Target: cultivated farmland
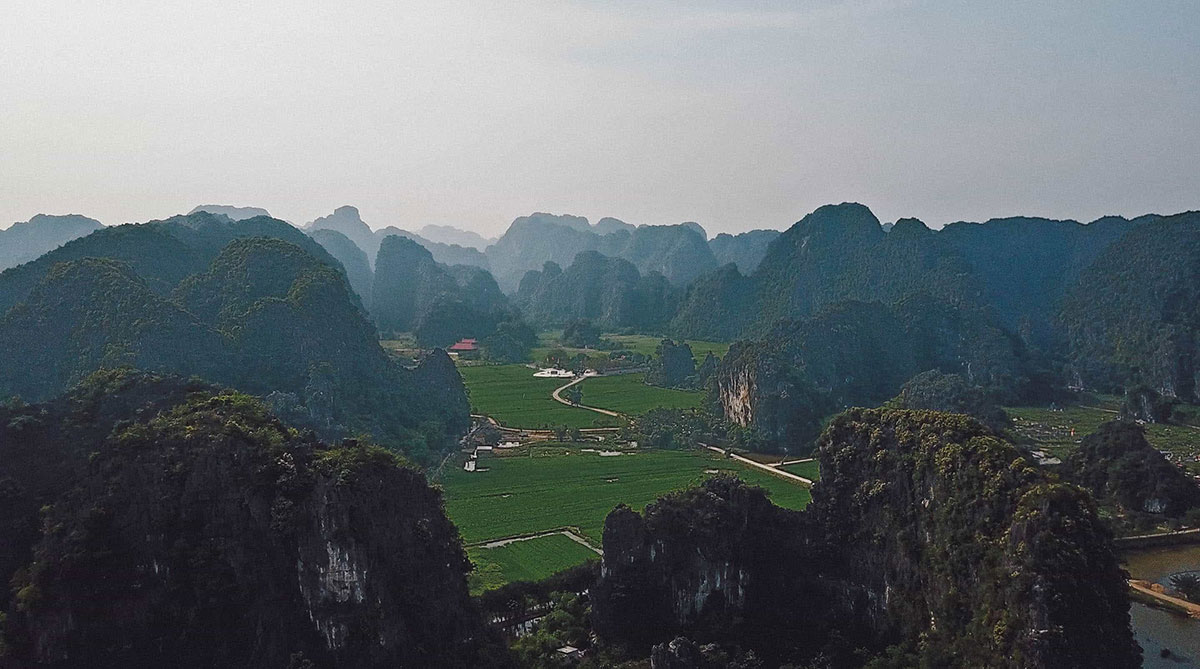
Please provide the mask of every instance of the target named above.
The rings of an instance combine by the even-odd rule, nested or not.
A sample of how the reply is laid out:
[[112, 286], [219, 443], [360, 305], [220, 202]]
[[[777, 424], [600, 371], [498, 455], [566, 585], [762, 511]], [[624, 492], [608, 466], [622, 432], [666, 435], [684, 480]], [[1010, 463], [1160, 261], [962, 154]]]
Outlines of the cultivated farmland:
[[781, 469], [793, 474], [809, 479], [815, 482], [820, 479], [819, 463], [814, 460], [806, 462], [784, 465]]
[[713, 471], [733, 471], [746, 481], [767, 488], [774, 503], [790, 508], [803, 508], [811, 498], [807, 488], [708, 452], [645, 451], [609, 457], [573, 450], [570, 455], [539, 456], [537, 447], [527, 457], [489, 458], [480, 462], [489, 472], [447, 471], [443, 481], [447, 511], [467, 544], [573, 526], [592, 544], [601, 545], [604, 518], [617, 504], [624, 503], [639, 510], [662, 495], [699, 483]]
[[560, 379], [536, 378], [533, 370], [522, 365], [481, 365], [459, 367], [468, 395], [472, 412], [491, 416], [505, 426], [530, 429], [551, 428], [561, 425], [570, 428], [580, 428], [614, 426], [622, 424], [623, 420], [562, 404], [551, 399], [551, 393], [567, 381]]
[[[602, 337], [616, 343], [623, 348], [650, 356], [654, 355], [659, 344], [663, 340], [663, 336], [606, 334]], [[730, 343], [695, 340], [685, 340], [691, 348], [694, 358], [699, 365], [709, 351], [719, 358], [723, 358], [730, 348]]]
[[509, 582], [541, 580], [557, 572], [581, 563], [589, 559], [600, 559], [595, 552], [563, 535], [557, 534], [512, 543], [496, 548], [473, 547], [468, 549], [468, 555], [475, 567], [469, 579], [472, 594], [499, 587]]
[[[1101, 406], [1076, 406], [1053, 410], [1042, 407], [1017, 407], [1005, 408], [1006, 413], [1013, 419], [1013, 430], [1033, 445], [1059, 457], [1065, 457], [1079, 445], [1084, 437], [1094, 431], [1102, 424], [1118, 417], [1116, 410]], [[1170, 460], [1185, 465], [1191, 473], [1200, 473], [1200, 428], [1190, 425], [1152, 423], [1145, 425], [1146, 437], [1150, 444], [1156, 448], [1171, 454]]]
[[645, 385], [643, 373], [636, 373], [590, 378], [581, 384], [583, 395], [583, 404], [631, 415], [639, 415], [655, 408], [692, 408], [699, 407], [703, 399], [703, 393], [696, 391], [684, 391]]

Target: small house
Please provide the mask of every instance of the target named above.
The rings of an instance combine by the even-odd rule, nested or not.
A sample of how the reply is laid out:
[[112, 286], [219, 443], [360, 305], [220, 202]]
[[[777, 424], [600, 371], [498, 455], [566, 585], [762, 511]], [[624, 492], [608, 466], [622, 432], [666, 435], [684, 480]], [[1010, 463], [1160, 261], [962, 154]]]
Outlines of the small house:
[[465, 338], [450, 346], [447, 350], [450, 355], [464, 359], [474, 359], [478, 357], [479, 349], [477, 340], [472, 338]]

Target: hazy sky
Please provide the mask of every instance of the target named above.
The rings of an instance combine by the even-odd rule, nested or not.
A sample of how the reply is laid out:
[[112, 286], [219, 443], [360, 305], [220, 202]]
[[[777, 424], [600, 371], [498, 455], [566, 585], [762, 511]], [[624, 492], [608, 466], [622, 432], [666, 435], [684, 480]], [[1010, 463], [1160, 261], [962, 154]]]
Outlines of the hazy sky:
[[0, 226], [44, 213], [84, 213], [110, 224], [164, 217], [202, 203], [258, 205], [287, 220], [305, 222], [342, 204], [356, 204], [372, 227], [452, 224], [495, 236], [515, 217], [534, 211], [617, 217], [635, 223], [700, 222], [712, 232], [787, 226], [824, 202], [863, 201], [883, 220], [915, 215], [932, 225], [1018, 214], [1089, 219], [1104, 215], [1200, 209], [1200, 1], [1036, 2], [807, 1], [779, 2], [360, 2], [6, 0], [0, 4]]

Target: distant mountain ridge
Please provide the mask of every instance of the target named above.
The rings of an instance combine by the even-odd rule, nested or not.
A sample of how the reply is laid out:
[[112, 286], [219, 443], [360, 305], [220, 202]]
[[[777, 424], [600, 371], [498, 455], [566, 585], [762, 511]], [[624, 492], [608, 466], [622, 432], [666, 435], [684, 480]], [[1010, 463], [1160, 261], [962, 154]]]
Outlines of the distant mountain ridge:
[[526, 272], [514, 299], [531, 322], [544, 326], [560, 327], [573, 320], [587, 319], [606, 329], [635, 328], [645, 331], [655, 331], [664, 326], [669, 315], [674, 311], [680, 290], [674, 287], [660, 274], [653, 272], [643, 276], [629, 260], [604, 256], [596, 251], [586, 251], [578, 254], [565, 271], [554, 262], [546, 262], [542, 269]]
[[200, 205], [193, 208], [188, 214], [193, 214], [201, 212], [224, 215], [234, 221], [237, 221], [260, 216], [270, 217], [269, 213], [266, 209], [255, 207], [244, 207], [228, 205], [213, 205]]
[[[375, 231], [362, 220], [359, 210], [355, 207], [347, 205], [336, 208], [332, 214], [318, 218], [302, 228], [309, 232], [324, 229], [336, 231], [347, 237], [366, 254], [369, 265], [374, 268], [380, 245], [387, 236], [396, 235], [413, 239], [430, 251], [438, 262], [450, 265], [466, 264], [487, 268], [487, 260], [477, 247], [436, 241], [394, 226], [387, 226]], [[455, 229], [444, 226], [425, 226], [434, 228], [434, 232], [444, 238], [454, 236], [450, 231]], [[470, 240], [473, 234], [458, 230]], [[483, 241], [481, 237], [475, 243]]]
[[473, 248], [481, 251], [496, 240], [486, 238], [472, 231], [464, 230], [452, 226], [442, 225], [426, 225], [419, 230], [418, 234], [425, 239], [435, 243]]
[[562, 267], [569, 266], [578, 254], [587, 251], [596, 251], [606, 256], [628, 260], [642, 273], [658, 272], [676, 286], [683, 286], [702, 274], [719, 266], [708, 246], [703, 228], [694, 223], [657, 226], [634, 226], [616, 219], [603, 218], [593, 227], [585, 217], [537, 213], [514, 220], [505, 234], [486, 250], [490, 268], [503, 289], [509, 292], [515, 292], [526, 272], [541, 269], [546, 262], [552, 262]]
[[18, 222], [6, 229], [0, 231], [0, 271], [34, 260], [40, 256], [72, 240], [86, 235], [103, 227], [99, 221], [78, 214], [64, 215], [54, 215], [38, 214], [26, 222]]
[[147, 223], [104, 227], [68, 243], [27, 263], [0, 272], [0, 316], [24, 299], [55, 263], [91, 257], [117, 259], [128, 263], [152, 291], [166, 296], [185, 276], [204, 270], [226, 244], [235, 239], [258, 236], [276, 238], [295, 244], [327, 265], [342, 270], [341, 264], [313, 239], [286, 222], [266, 217], [258, 217], [234, 221], [223, 215], [200, 212]]
[[376, 332], [337, 261], [311, 238], [284, 222], [260, 217], [233, 222], [223, 215], [200, 213], [153, 223], [105, 228], [30, 263], [0, 274], [0, 299], [13, 305], [0, 320], [0, 395], [39, 399], [54, 396], [98, 369], [129, 366], [162, 373], [194, 375], [263, 396], [277, 413], [332, 438], [361, 432], [420, 461], [444, 447], [450, 436], [466, 429], [468, 410], [461, 380], [444, 352], [431, 353], [414, 369], [399, 366], [381, 349]]

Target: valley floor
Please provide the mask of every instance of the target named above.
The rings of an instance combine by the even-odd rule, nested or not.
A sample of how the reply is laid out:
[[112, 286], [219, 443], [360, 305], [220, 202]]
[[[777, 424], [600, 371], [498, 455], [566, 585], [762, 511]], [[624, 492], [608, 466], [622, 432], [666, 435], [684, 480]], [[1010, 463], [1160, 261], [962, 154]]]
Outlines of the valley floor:
[[766, 489], [775, 503], [786, 508], [803, 509], [811, 499], [807, 486], [707, 451], [674, 451], [632, 450], [609, 456], [599, 454], [600, 444], [549, 444], [523, 449], [522, 455], [482, 458], [478, 466], [486, 471], [467, 472], [459, 468], [448, 469], [442, 479], [447, 513], [458, 527], [476, 568], [471, 584], [476, 592], [511, 581], [541, 578], [597, 555], [561, 533], [487, 548], [488, 543], [568, 528], [595, 549], [602, 549], [604, 517], [620, 502], [639, 510], [666, 493], [687, 488], [719, 472], [729, 472]]

